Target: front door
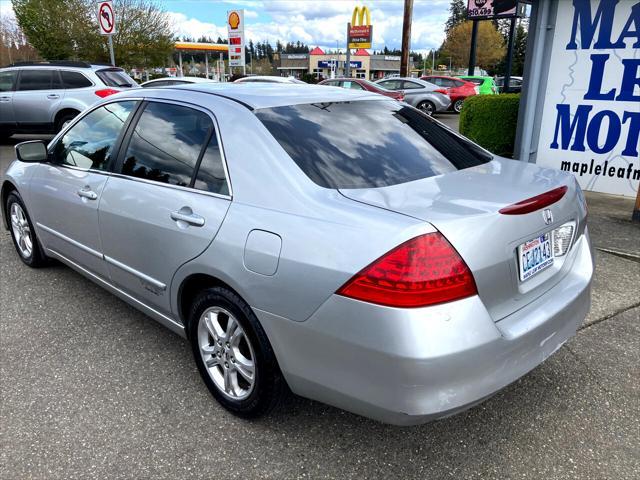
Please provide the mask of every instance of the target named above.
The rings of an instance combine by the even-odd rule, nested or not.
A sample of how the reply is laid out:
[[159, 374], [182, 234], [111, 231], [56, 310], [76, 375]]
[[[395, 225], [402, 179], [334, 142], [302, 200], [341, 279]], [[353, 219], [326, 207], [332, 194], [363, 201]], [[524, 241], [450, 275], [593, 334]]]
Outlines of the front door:
[[163, 314], [171, 314], [169, 293], [172, 277], [180, 266], [202, 253], [213, 240], [230, 205], [230, 194], [213, 117], [206, 111], [178, 104], [157, 101], [146, 103], [122, 150], [118, 167], [103, 191], [99, 210], [101, 239], [112, 282], [118, 287]]
[[50, 161], [39, 166], [32, 180], [30, 190], [30, 206], [39, 236], [45, 247], [80, 265], [100, 277], [108, 278], [108, 270], [103, 259], [98, 224], [98, 207], [103, 190], [109, 179], [109, 164], [124, 130], [124, 126], [137, 103], [130, 100], [107, 104], [94, 110], [80, 120], [49, 148]]

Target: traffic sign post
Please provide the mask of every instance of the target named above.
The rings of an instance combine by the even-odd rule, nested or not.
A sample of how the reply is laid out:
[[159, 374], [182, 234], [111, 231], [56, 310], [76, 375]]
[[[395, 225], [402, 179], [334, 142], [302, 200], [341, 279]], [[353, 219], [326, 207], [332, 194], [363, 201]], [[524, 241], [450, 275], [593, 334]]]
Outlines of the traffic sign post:
[[112, 1], [101, 1], [98, 5], [98, 23], [101, 35], [108, 35], [108, 45], [109, 47], [111, 64], [115, 67], [115, 62], [112, 37], [116, 32], [116, 27], [115, 16], [113, 8]]

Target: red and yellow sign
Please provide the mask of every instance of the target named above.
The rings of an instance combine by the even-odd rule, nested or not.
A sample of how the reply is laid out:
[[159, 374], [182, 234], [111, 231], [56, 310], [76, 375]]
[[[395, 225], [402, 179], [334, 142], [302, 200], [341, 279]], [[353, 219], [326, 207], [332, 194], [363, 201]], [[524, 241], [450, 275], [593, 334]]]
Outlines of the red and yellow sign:
[[229, 27], [233, 30], [237, 30], [240, 24], [240, 16], [237, 11], [233, 11], [229, 14], [228, 21]]
[[365, 6], [361, 7], [356, 6], [354, 9], [348, 35], [349, 48], [355, 49], [360, 48], [371, 48], [372, 44], [372, 28], [369, 8]]

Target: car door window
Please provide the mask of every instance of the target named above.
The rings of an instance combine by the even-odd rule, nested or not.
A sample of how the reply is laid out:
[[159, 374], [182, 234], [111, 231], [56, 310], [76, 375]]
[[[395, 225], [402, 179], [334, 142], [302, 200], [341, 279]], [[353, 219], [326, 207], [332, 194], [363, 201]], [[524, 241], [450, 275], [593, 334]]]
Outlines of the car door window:
[[4, 72], [0, 72], [0, 92], [12, 91], [14, 87], [16, 76], [16, 71], [6, 71]]
[[364, 89], [359, 83], [350, 81], [346, 81], [344, 82], [343, 83], [343, 88], [346, 88], [356, 90], [364, 90]]
[[423, 88], [423, 86], [417, 83], [409, 81], [405, 81], [403, 82], [403, 86], [402, 88], [406, 90], [414, 89], [418, 89]]
[[84, 169], [107, 170], [117, 140], [124, 125], [135, 106], [136, 101], [123, 101], [108, 104], [94, 110], [79, 121], [59, 140], [53, 148], [51, 160], [54, 164], [78, 167]]
[[138, 178], [179, 186], [190, 186], [195, 168], [204, 146], [213, 130], [213, 123], [210, 117], [203, 112], [187, 107], [167, 103], [151, 102], [146, 105], [133, 131], [122, 165], [122, 174]]
[[194, 188], [222, 195], [229, 195], [229, 190], [228, 186], [220, 148], [217, 137], [213, 131], [207, 148], [204, 153], [197, 172], [194, 184]]
[[40, 70], [22, 70], [20, 73], [18, 91], [48, 90], [52, 88], [52, 83], [54, 70], [49, 70], [44, 69]]
[[71, 89], [91, 87], [93, 85], [92, 82], [79, 72], [67, 71], [62, 70], [60, 74], [62, 78], [63, 85], [65, 89]]
[[452, 80], [443, 78], [440, 78], [440, 83], [439, 85], [444, 87], [447, 88], [451, 88], [455, 86], [455, 84]]
[[401, 89], [400, 81], [394, 80], [390, 80], [388, 81], [380, 82], [379, 85], [381, 85], [385, 88], [391, 90], [397, 90]]
[[431, 78], [427, 78], [426, 81], [430, 82], [436, 85], [442, 85], [442, 79], [441, 79], [437, 77], [429, 77]]

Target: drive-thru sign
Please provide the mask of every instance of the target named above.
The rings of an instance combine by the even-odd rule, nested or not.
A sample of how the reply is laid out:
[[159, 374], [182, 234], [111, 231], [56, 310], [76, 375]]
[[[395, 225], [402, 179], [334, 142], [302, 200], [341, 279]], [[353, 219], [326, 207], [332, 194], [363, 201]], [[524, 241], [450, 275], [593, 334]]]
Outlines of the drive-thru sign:
[[111, 1], [104, 1], [99, 3], [98, 14], [98, 22], [100, 30], [100, 34], [105, 35], [112, 35], [116, 33], [115, 22], [115, 17], [113, 7]]

